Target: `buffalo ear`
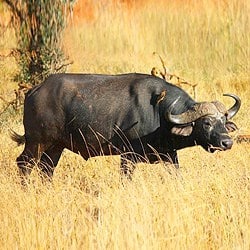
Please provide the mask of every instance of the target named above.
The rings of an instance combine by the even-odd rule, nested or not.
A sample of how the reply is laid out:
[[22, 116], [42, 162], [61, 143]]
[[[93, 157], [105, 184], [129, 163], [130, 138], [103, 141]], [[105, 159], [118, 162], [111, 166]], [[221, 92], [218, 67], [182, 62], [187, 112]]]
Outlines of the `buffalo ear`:
[[232, 121], [227, 121], [225, 125], [228, 132], [229, 133], [234, 131], [238, 129], [238, 128], [235, 123], [231, 122]]
[[177, 135], [184, 136], [188, 136], [192, 133], [193, 129], [193, 126], [191, 125], [187, 125], [185, 126], [175, 126], [171, 129], [171, 133]]

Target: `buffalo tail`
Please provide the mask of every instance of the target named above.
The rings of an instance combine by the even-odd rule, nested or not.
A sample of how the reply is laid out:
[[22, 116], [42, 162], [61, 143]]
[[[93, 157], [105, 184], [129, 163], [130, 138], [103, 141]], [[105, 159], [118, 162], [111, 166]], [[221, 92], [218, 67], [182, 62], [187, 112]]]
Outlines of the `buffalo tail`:
[[24, 144], [26, 142], [25, 135], [20, 135], [15, 132], [16, 131], [11, 130], [10, 132], [10, 136], [12, 140], [16, 142], [18, 146]]

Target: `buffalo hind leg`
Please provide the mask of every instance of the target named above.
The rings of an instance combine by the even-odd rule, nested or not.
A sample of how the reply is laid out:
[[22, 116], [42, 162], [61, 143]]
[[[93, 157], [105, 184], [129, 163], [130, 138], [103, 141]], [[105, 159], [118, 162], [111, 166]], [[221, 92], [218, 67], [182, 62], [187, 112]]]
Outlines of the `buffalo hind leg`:
[[43, 151], [43, 147], [39, 144], [30, 144], [26, 142], [25, 147], [23, 151], [20, 155], [16, 160], [19, 170], [20, 178], [21, 176], [21, 182], [22, 184], [26, 184], [28, 181], [28, 177], [30, 174], [32, 170], [35, 165], [39, 161], [41, 154]]
[[57, 165], [61, 155], [64, 148], [60, 146], [52, 146], [44, 152], [43, 153], [40, 160], [39, 164], [39, 168], [41, 172], [41, 177], [45, 179], [51, 180], [51, 179], [53, 176], [54, 170]]

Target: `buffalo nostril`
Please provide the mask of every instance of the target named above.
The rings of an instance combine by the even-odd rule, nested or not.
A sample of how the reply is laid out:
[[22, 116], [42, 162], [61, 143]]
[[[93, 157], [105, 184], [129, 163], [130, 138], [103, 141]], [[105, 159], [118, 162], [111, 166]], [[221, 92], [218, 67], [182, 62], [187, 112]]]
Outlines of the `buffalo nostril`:
[[231, 149], [231, 148], [233, 144], [233, 143], [232, 139], [225, 139], [221, 141], [221, 144], [224, 149]]

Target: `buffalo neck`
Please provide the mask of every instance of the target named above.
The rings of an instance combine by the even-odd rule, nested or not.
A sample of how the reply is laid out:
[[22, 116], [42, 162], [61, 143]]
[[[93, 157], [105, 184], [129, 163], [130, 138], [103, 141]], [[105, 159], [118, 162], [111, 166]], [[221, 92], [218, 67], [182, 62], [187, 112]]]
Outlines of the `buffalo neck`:
[[172, 135], [172, 138], [173, 148], [176, 150], [182, 149], [187, 147], [191, 147], [197, 145], [195, 141], [192, 137], [193, 136], [180, 136]]

